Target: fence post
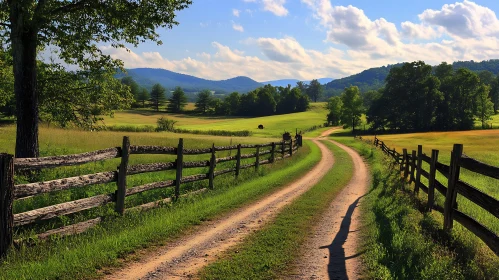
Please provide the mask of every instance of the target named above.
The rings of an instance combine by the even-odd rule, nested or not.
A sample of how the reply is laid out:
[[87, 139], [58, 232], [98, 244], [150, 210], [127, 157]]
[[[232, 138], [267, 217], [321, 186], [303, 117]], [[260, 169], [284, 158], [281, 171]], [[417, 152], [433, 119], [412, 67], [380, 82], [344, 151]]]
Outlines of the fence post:
[[285, 141], [283, 140], [281, 144], [281, 159], [283, 159], [285, 154]]
[[271, 154], [270, 161], [271, 163], [275, 162], [275, 153], [276, 143], [274, 142], [272, 142]]
[[130, 150], [130, 142], [128, 136], [124, 136], [122, 145], [121, 154], [121, 163], [119, 167], [117, 187], [116, 195], [116, 199], [115, 210], [118, 214], [123, 215], [125, 207], [125, 202], [127, 183], [127, 178], [126, 180], [128, 165]]
[[236, 165], [236, 169], [235, 176], [238, 177], [240, 173], [241, 156], [241, 144], [238, 144], [237, 147]]
[[453, 227], [453, 210], [455, 206], [456, 201], [457, 191], [456, 186], [459, 179], [460, 172], [459, 161], [462, 155], [463, 149], [463, 144], [454, 144], [453, 150], [451, 154], [451, 161], [449, 170], [450, 172], [448, 181], [448, 185], [444, 207], [444, 230], [451, 230]]
[[293, 141], [291, 138], [290, 143], [290, 156], [294, 155], [293, 154]]
[[209, 181], [209, 189], [213, 189], [214, 187], [214, 173], [216, 165], [216, 164], [215, 145], [213, 143], [212, 147], [212, 151], [210, 160], [209, 175], [208, 173]]
[[438, 157], [439, 151], [434, 149], [432, 151], [430, 167], [429, 179], [428, 194], [428, 199], [427, 210], [430, 212], [432, 210], [434, 202], [435, 181], [436, 171], [436, 162], [438, 161]]
[[414, 176], [415, 171], [416, 159], [416, 151], [414, 150], [412, 150], [410, 165], [411, 170], [410, 171], [410, 183], [415, 181], [415, 176]]
[[409, 162], [407, 150], [405, 147], [403, 150], [403, 164], [405, 164], [404, 167], [404, 178], [406, 181], [409, 174]]
[[178, 199], [180, 195], [180, 188], [182, 176], [183, 164], [183, 138], [179, 138], [179, 141], [177, 149], [176, 169], [175, 190], [175, 200], [179, 200]]
[[256, 149], [256, 154], [255, 167], [255, 171], [258, 171], [260, 159], [260, 146], [257, 146]]
[[14, 180], [14, 162], [13, 155], [5, 154], [0, 154], [0, 258], [5, 257], [13, 242], [13, 209], [12, 209], [14, 197], [13, 198]]
[[416, 174], [416, 179], [414, 192], [417, 193], [415, 194], [419, 193], [421, 177], [422, 161], [422, 145], [418, 145], [417, 159]]

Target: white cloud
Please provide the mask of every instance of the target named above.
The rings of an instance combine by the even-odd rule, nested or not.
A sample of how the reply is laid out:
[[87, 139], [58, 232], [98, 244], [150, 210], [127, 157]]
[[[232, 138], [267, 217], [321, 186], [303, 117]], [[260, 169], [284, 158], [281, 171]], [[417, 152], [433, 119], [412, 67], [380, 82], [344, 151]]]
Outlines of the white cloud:
[[[283, 37], [279, 38], [263, 37], [248, 38], [238, 41], [247, 49], [260, 54], [256, 56], [247, 54], [230, 46], [217, 42], [212, 43], [213, 52], [196, 54], [195, 58], [189, 57], [177, 60], [170, 60], [161, 56], [158, 52], [131, 53], [109, 47], [102, 47], [104, 52], [122, 60], [127, 68], [142, 67], [162, 68], [210, 79], [225, 79], [240, 75], [247, 76], [259, 81], [284, 78], [311, 79], [321, 77], [329, 77], [338, 78], [357, 73], [367, 68], [407, 61], [423, 60], [434, 65], [443, 61], [450, 62], [458, 60], [485, 60], [499, 57], [499, 20], [493, 11], [470, 1], [466, 1], [444, 6], [439, 10], [424, 10], [419, 16], [419, 22], [406, 21], [397, 26], [383, 18], [371, 19], [359, 8], [352, 6], [333, 6], [330, 0], [300, 0], [311, 9], [317, 24], [324, 33], [325, 42], [329, 44], [325, 50], [306, 49], [299, 41], [292, 37]], [[285, 1], [267, 1], [279, 4], [284, 8]], [[264, 0], [256, 0], [252, 2], [264, 3]], [[237, 24], [232, 21], [234, 30]]]
[[442, 27], [451, 35], [462, 38], [476, 38], [484, 36], [499, 36], [499, 21], [494, 11], [486, 7], [482, 6], [470, 1], [465, 0], [464, 2], [458, 2], [454, 4], [445, 4], [440, 11], [428, 9], [418, 16], [422, 22], [433, 25]]
[[240, 15], [240, 10], [236, 9], [233, 9], [232, 12], [235, 17], [239, 17]]
[[272, 13], [277, 16], [284, 16], [288, 15], [288, 11], [284, 6], [284, 5], [286, 2], [286, 0], [262, 0], [264, 6], [264, 10]]
[[[287, 16], [289, 12], [285, 7], [286, 0], [242, 0], [245, 2], [257, 2], [261, 3], [263, 10], [266, 11], [270, 12], [277, 16], [281, 17], [283, 16]], [[245, 10], [248, 12], [251, 14], [251, 10]]]
[[413, 40], [418, 39], [429, 40], [437, 38], [441, 36], [442, 35], [442, 31], [438, 28], [436, 29], [428, 25], [424, 24], [417, 24], [407, 21], [401, 23], [402, 33], [406, 38]]
[[234, 22], [232, 22], [232, 28], [237, 31], [242, 32], [244, 32], [244, 29], [242, 25], [238, 24], [237, 24]]

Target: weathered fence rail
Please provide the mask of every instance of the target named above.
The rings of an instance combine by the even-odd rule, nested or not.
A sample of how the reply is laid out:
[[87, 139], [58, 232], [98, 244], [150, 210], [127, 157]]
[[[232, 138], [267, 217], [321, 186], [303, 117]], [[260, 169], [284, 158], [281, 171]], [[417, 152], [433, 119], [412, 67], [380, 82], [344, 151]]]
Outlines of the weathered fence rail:
[[[499, 179], [499, 167], [492, 166], [469, 157], [463, 154], [463, 145], [459, 144], [455, 144], [451, 153], [451, 163], [448, 165], [438, 162], [439, 150], [432, 150], [431, 156], [422, 153], [422, 145], [418, 145], [418, 151], [412, 151], [412, 154], [408, 154], [405, 148], [402, 154], [390, 149], [384, 142], [375, 137], [374, 140], [374, 145], [393, 158], [396, 163], [400, 165], [400, 169], [403, 173], [404, 179], [411, 183], [415, 184], [414, 192], [417, 193], [421, 189], [428, 194], [427, 211], [436, 210], [444, 215], [444, 230], [452, 230], [454, 220], [458, 222], [477, 236], [497, 255], [499, 255], [499, 236], [489, 229], [471, 217], [458, 210], [457, 202], [456, 202], [458, 194], [466, 198], [496, 217], [499, 218], [499, 201], [493, 197], [479, 190], [473, 186], [459, 179], [460, 175], [460, 169], [463, 168], [482, 175], [497, 179]], [[444, 208], [435, 204], [435, 189], [445, 197]], [[447, 187], [436, 179], [436, 175], [437, 171], [447, 178]], [[422, 160], [426, 162], [431, 166], [429, 171], [423, 169], [421, 164]], [[422, 176], [428, 179], [428, 186], [424, 185], [420, 179]]]
[[[234, 173], [237, 177], [242, 169], [256, 168], [289, 157], [302, 145], [302, 136], [298, 134], [295, 140], [253, 145], [214, 146], [204, 149], [186, 149], [183, 145], [183, 139], [179, 139], [178, 147], [148, 146], [138, 146], [130, 145], [129, 137], [123, 137], [123, 146], [79, 154], [33, 158], [15, 158], [11, 155], [5, 154], [0, 154], [0, 257], [3, 257], [14, 242], [13, 235], [15, 227], [31, 224], [105, 205], [109, 203], [115, 203], [115, 211], [122, 215], [131, 209], [149, 209], [181, 198], [179, 185], [208, 179], [208, 189], [214, 189], [214, 179], [222, 174]], [[121, 157], [121, 162], [116, 171], [103, 172], [47, 181], [24, 184], [14, 184], [15, 173], [19, 171], [48, 169], [58, 167], [79, 165], [87, 163], [107, 160]], [[117, 187], [115, 193], [103, 194], [48, 206], [20, 213], [13, 214], [13, 204], [14, 200], [24, 199], [38, 195], [111, 182], [117, 182]], [[125, 198], [129, 196], [160, 188], [174, 188], [174, 197], [164, 199], [125, 209]], [[141, 185], [127, 188], [127, 177], [133, 175], [168, 170], [176, 170], [175, 179]], [[64, 235], [80, 233], [100, 223], [102, 219], [98, 217], [79, 223], [47, 231], [38, 235], [38, 239], [46, 239], [53, 234]], [[176, 155], [176, 161], [132, 165], [128, 164], [130, 156], [141, 154], [163, 154]], [[183, 169], [208, 167], [208, 173], [187, 176], [183, 176]], [[210, 160], [201, 161], [184, 161], [184, 156], [211, 154]], [[235, 168], [216, 170], [217, 163], [236, 161]], [[237, 150], [237, 155], [233, 156], [217, 158], [216, 151]], [[240, 160], [255, 158], [255, 162], [248, 164], [242, 164]], [[242, 154], [242, 149], [257, 149], [254, 153]], [[260, 159], [265, 155], [270, 155], [269, 159]], [[270, 150], [259, 150], [269, 146]], [[281, 146], [279, 150], [275, 150], [277, 146]], [[206, 189], [191, 192], [196, 193]]]

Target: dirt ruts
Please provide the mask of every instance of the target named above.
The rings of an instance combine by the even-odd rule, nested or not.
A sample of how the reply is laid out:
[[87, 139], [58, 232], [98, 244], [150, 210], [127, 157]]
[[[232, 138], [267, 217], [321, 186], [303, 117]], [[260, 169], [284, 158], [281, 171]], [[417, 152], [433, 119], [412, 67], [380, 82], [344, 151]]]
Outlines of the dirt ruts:
[[[111, 275], [106, 279], [178, 279], [191, 278], [204, 266], [218, 259], [219, 254], [242, 241], [248, 234], [259, 229], [265, 224], [272, 220], [281, 209], [315, 185], [332, 167], [334, 163], [334, 158], [330, 150], [317, 140], [313, 140], [315, 144], [319, 146], [322, 154], [321, 160], [313, 169], [298, 180], [284, 187], [270, 195], [252, 204], [235, 211], [230, 214], [210, 222], [206, 222], [191, 233], [178, 239], [135, 262], [127, 264], [125, 268]], [[322, 134], [330, 134], [332, 130]]]
[[330, 206], [313, 229], [310, 235], [305, 242], [302, 248], [303, 256], [294, 263], [293, 269], [296, 273], [290, 276], [290, 278], [297, 279], [358, 279], [361, 275], [361, 265], [359, 259], [361, 252], [359, 252], [359, 227], [361, 226], [358, 207], [362, 201], [362, 197], [368, 192], [369, 176], [368, 169], [362, 158], [352, 149], [334, 141], [329, 140], [347, 152], [353, 160], [354, 166], [354, 174], [350, 181], [331, 203]]

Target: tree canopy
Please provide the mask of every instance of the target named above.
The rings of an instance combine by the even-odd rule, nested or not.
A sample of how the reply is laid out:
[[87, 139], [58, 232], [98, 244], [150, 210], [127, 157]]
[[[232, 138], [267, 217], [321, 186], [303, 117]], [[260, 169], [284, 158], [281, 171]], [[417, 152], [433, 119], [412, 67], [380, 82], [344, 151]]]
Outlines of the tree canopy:
[[170, 112], [177, 113], [181, 112], [186, 105], [187, 103], [187, 99], [184, 92], [181, 87], [176, 87], [172, 95], [169, 99], [168, 101], [167, 110]]
[[147, 39], [161, 44], [159, 36], [155, 30], [159, 27], [166, 27], [171, 28], [178, 23], [175, 19], [175, 12], [186, 8], [193, 2], [189, 0], [166, 1], [162, 0], [143, 1], [121, 0], [116, 1], [70, 0], [36, 0], [34, 1], [0, 1], [0, 43], [11, 51], [14, 77], [14, 88], [16, 103], [17, 129], [16, 138], [16, 157], [38, 157], [38, 138], [39, 98], [37, 88], [37, 53], [49, 45], [58, 49], [58, 57], [68, 64], [76, 65], [83, 71], [97, 71], [119, 68], [123, 66], [121, 61], [112, 59], [109, 55], [104, 55], [98, 45], [104, 43], [116, 47], [124, 47], [125, 42], [136, 46]]

